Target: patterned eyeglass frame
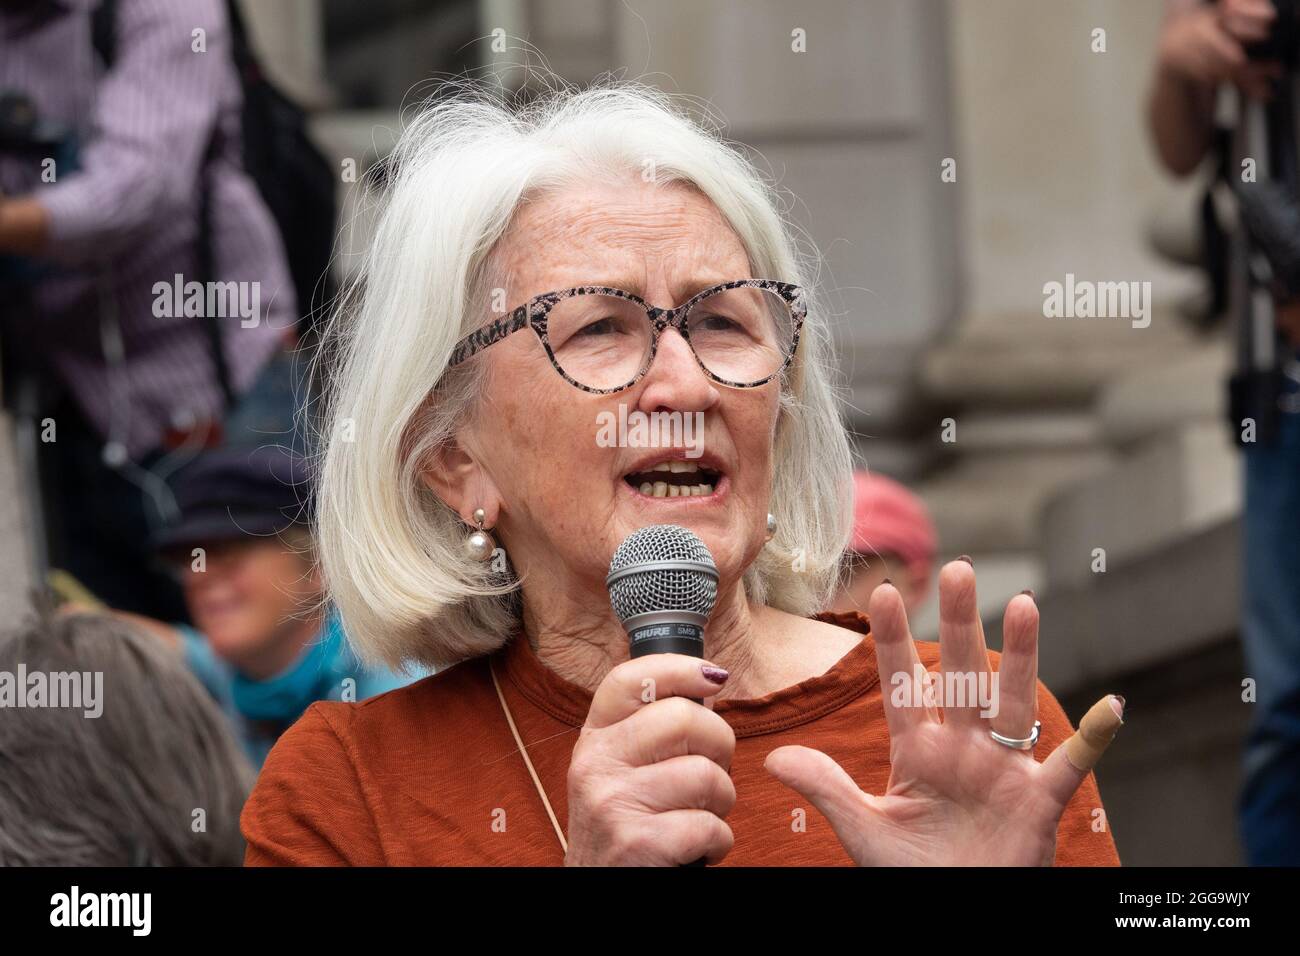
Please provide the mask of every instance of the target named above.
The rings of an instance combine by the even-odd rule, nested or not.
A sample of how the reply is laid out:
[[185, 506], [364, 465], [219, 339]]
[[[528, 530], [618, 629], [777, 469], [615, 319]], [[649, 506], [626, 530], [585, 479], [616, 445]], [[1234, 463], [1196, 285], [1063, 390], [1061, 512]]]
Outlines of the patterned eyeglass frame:
[[[682, 305], [672, 309], [654, 308], [637, 295], [615, 288], [600, 286], [582, 286], [538, 295], [506, 315], [464, 337], [454, 347], [448, 369], [457, 366], [484, 349], [527, 326], [531, 326], [536, 333], [552, 365], [565, 381], [586, 392], [600, 395], [617, 393], [635, 385], [649, 370], [654, 360], [661, 335], [670, 326], [677, 329], [690, 345], [686, 324], [691, 308], [698, 302], [714, 294], [733, 288], [754, 288], [777, 294], [786, 304], [792, 317], [792, 336], [788, 352], [780, 366], [764, 379], [748, 383], [732, 382], [717, 376], [704, 365], [692, 345], [691, 352], [702, 371], [712, 380], [726, 386], [737, 388], [759, 387], [771, 381], [787, 369], [795, 356], [807, 310], [801, 286], [775, 280], [743, 279], [723, 283], [698, 292]], [[616, 388], [598, 389], [577, 382], [562, 369], [549, 342], [547, 325], [550, 310], [563, 299], [586, 294], [601, 294], [622, 298], [636, 303], [644, 309], [653, 329], [649, 353], [643, 366], [632, 380]]]

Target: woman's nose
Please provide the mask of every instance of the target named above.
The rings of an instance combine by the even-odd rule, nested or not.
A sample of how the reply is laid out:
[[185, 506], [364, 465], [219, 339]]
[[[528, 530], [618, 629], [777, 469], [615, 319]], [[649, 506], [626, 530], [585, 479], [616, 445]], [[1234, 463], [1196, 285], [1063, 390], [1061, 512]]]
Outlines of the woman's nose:
[[638, 409], [647, 413], [662, 409], [686, 411], [704, 411], [716, 404], [720, 397], [717, 386], [705, 373], [698, 363], [689, 344], [676, 328], [667, 328], [660, 337], [654, 359], [644, 379], [638, 402]]

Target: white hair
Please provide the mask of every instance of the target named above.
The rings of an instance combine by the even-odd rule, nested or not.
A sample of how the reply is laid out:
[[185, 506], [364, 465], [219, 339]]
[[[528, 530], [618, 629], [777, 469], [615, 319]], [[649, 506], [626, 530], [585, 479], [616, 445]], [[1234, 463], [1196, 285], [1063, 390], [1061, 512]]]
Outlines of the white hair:
[[465, 556], [465, 522], [431, 492], [420, 477], [433, 455], [473, 413], [484, 386], [482, 361], [446, 369], [456, 341], [486, 323], [496, 249], [522, 199], [599, 178], [689, 184], [713, 202], [747, 249], [753, 276], [795, 282], [806, 289], [808, 313], [796, 358], [784, 376], [775, 441], [771, 510], [777, 521], [777, 533], [743, 577], [748, 598], [803, 616], [824, 608], [834, 586], [851, 522], [851, 453], [831, 382], [828, 333], [811, 283], [815, 254], [801, 255], [774, 188], [741, 149], [681, 110], [668, 94], [638, 82], [609, 79], [580, 90], [560, 85], [522, 105], [477, 81], [455, 80], [423, 105], [404, 129], [386, 168], [389, 176], [372, 243], [327, 332], [322, 356], [328, 356], [316, 522], [320, 560], [327, 586], [356, 650], [365, 660], [400, 667], [409, 661], [436, 667], [492, 652], [519, 630], [521, 613], [519, 585]]

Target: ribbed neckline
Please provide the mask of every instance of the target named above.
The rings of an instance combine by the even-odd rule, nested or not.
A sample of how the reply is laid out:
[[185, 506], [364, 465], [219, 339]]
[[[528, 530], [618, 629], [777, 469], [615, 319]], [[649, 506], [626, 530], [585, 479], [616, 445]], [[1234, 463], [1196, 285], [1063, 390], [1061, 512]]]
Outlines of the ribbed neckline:
[[[815, 720], [838, 709], [875, 686], [878, 678], [873, 642], [863, 639], [826, 672], [759, 698], [747, 699], [725, 699], [715, 703], [714, 710], [726, 719], [738, 737], [772, 733]], [[592, 693], [559, 676], [542, 663], [523, 634], [518, 634], [498, 653], [510, 682], [532, 704], [561, 722], [578, 727], [584, 722], [592, 701]], [[858, 612], [824, 612], [813, 616], [817, 620], [868, 635], [870, 628], [868, 616]]]

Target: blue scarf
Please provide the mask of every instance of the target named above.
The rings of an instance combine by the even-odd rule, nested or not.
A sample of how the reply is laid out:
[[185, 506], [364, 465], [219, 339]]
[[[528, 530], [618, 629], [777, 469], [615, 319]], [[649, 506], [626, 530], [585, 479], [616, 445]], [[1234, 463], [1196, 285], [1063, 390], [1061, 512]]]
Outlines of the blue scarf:
[[271, 721], [286, 724], [293, 723], [313, 701], [339, 698], [342, 680], [350, 675], [355, 679], [360, 676], [355, 658], [347, 644], [337, 611], [331, 610], [317, 636], [307, 645], [299, 659], [285, 671], [266, 680], [253, 680], [236, 672], [232, 683], [233, 701], [237, 710], [247, 719]]

